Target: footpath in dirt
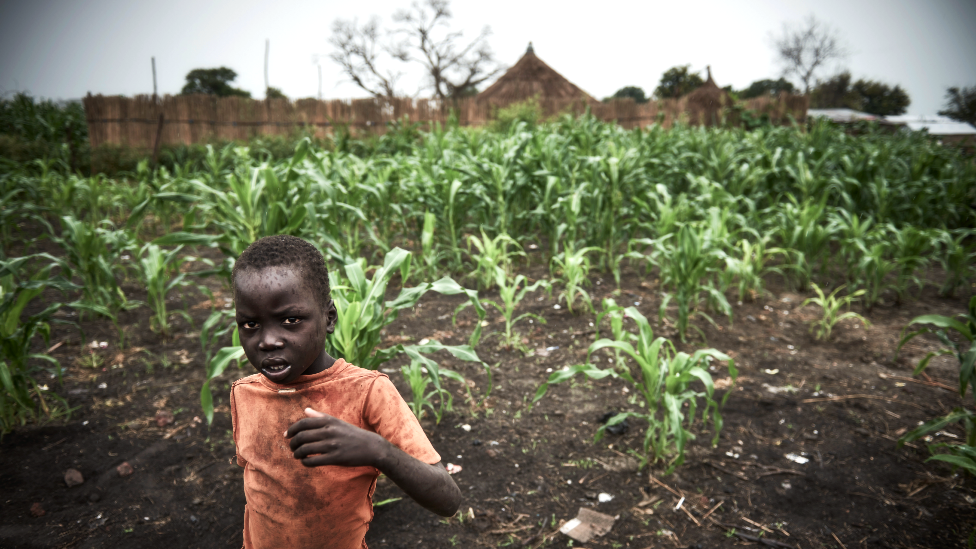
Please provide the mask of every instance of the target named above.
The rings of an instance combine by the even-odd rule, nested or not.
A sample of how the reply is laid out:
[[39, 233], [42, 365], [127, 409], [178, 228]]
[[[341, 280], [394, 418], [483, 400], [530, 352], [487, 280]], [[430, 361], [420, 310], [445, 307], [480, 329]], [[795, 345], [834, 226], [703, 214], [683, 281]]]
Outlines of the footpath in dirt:
[[[734, 323], [701, 324], [707, 343], [696, 336], [678, 350], [714, 347], [734, 357], [741, 376], [732, 386], [723, 367], [714, 372], [719, 395], [733, 390], [723, 410], [725, 425], [716, 448], [709, 446], [713, 431], [698, 429], [684, 465], [668, 476], [654, 466], [640, 470], [628, 451], [641, 448], [644, 426], [636, 420], [594, 444], [594, 434], [608, 413], [639, 409], [634, 394], [623, 380], [575, 381], [553, 386], [535, 407], [528, 406], [537, 388], [554, 370], [583, 362], [595, 335], [595, 314], [573, 315], [541, 291], [527, 297], [520, 312], [536, 312], [548, 323], [519, 323], [525, 350], [503, 348], [490, 333], [504, 326], [490, 316], [478, 353], [492, 368], [493, 389], [487, 400], [488, 376], [476, 366], [442, 357], [442, 364], [465, 375], [471, 392], [450, 381], [455, 407], [436, 425], [428, 416], [421, 422], [444, 461], [461, 467], [454, 477], [465, 495], [459, 514], [449, 519], [436, 518], [405, 497], [391, 482], [381, 479], [375, 495], [375, 517], [366, 539], [370, 547], [727, 547], [749, 545], [804, 548], [835, 547], [962, 548], [976, 523], [976, 484], [943, 464], [923, 462], [930, 455], [921, 440], [899, 449], [895, 440], [908, 430], [959, 405], [956, 364], [937, 358], [924, 378], [911, 378], [913, 364], [940, 345], [934, 337], [917, 337], [893, 360], [899, 334], [912, 317], [922, 314], [954, 315], [964, 310], [967, 296], [940, 299], [930, 287], [918, 301], [882, 304], [863, 312], [872, 324], [840, 323], [829, 343], [815, 341], [806, 326], [820, 311], [771, 281], [768, 296], [734, 306]], [[0, 546], [7, 548], [240, 547], [244, 504], [241, 469], [235, 464], [227, 397], [230, 382], [252, 372], [231, 367], [214, 385], [216, 411], [213, 426], [203, 423], [198, 393], [205, 374], [198, 329], [213, 305], [192, 290], [175, 301], [187, 303], [193, 321], [167, 340], [148, 330], [147, 312], [137, 309], [120, 315], [128, 345], [120, 349], [117, 329], [110, 322], [85, 322], [86, 343], [71, 326], [54, 326], [50, 352], [67, 368], [63, 385], [49, 382], [75, 409], [64, 423], [21, 427], [0, 440]], [[432, 338], [452, 345], [466, 342], [474, 316], [468, 310], [452, 325], [457, 299], [431, 295], [385, 330], [386, 344]], [[617, 299], [656, 319], [660, 300], [652, 279], [626, 272]], [[581, 544], [558, 531], [584, 510], [610, 516], [606, 533]], [[395, 360], [382, 366], [406, 398], [411, 395]], [[593, 277], [593, 303], [611, 295], [612, 282]], [[229, 292], [215, 284], [216, 306], [231, 306]], [[679, 340], [670, 324], [652, 323], [656, 334]], [[948, 441], [963, 434], [950, 425], [937, 436]], [[598, 350], [595, 363], [605, 368], [613, 354]], [[137, 300], [141, 289], [125, 287]]]

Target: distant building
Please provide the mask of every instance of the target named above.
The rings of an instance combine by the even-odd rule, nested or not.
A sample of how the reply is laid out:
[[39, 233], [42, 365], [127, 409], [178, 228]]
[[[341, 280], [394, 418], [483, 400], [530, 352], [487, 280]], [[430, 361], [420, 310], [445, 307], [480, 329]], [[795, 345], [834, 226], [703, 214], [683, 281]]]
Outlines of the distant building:
[[925, 131], [930, 135], [935, 136], [943, 143], [961, 146], [966, 149], [976, 149], [976, 127], [970, 124], [954, 120], [948, 117], [935, 115], [899, 115], [885, 117], [885, 122], [903, 127], [913, 131]]
[[816, 117], [825, 118], [835, 123], [848, 124], [859, 121], [873, 121], [888, 127], [890, 131], [925, 131], [930, 135], [937, 137], [942, 143], [960, 146], [965, 149], [970, 150], [976, 149], [976, 127], [970, 124], [954, 120], [948, 117], [935, 115], [905, 115], [879, 116], [844, 108], [835, 109], [808, 109], [808, 117]]
[[526, 52], [517, 63], [496, 81], [477, 96], [477, 100], [500, 106], [522, 101], [535, 97], [540, 100], [558, 100], [573, 101], [580, 100], [586, 103], [595, 103], [594, 99], [589, 95], [549, 66], [536, 56], [531, 41]]
[[846, 108], [836, 108], [832, 109], [807, 109], [808, 118], [825, 118], [833, 122], [840, 123], [852, 123], [858, 121], [881, 121], [882, 117]]
[[707, 79], [705, 83], [685, 96], [689, 109], [689, 122], [694, 125], [717, 126], [721, 124], [721, 114], [724, 108], [733, 107], [734, 101], [730, 93], [718, 87], [714, 80], [709, 66], [707, 66]]
[[969, 136], [976, 135], [976, 127], [968, 123], [957, 121], [945, 116], [925, 115], [922, 116], [912, 115], [885, 116], [886, 121], [894, 124], [903, 125], [914, 131], [927, 130], [930, 135], [947, 136]]

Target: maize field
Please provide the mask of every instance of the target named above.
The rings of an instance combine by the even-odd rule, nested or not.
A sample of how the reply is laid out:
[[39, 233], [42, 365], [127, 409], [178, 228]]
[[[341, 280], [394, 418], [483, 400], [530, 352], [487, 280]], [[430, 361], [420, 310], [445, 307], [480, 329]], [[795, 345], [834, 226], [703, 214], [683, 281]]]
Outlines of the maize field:
[[[889, 133], [867, 126], [852, 132], [822, 121], [805, 128], [711, 129], [684, 127], [628, 130], [588, 117], [564, 117], [544, 124], [473, 130], [396, 124], [384, 136], [356, 138], [341, 133], [325, 144], [297, 138], [293, 155], [282, 159], [242, 142], [209, 146], [205, 158], [154, 168], [147, 159], [129, 174], [81, 176], [58, 155], [23, 163], [0, 159], [0, 383], [0, 447], [13, 471], [0, 479], [9, 511], [0, 524], [0, 546], [152, 545], [164, 535], [169, 546], [239, 546], [244, 501], [227, 406], [230, 383], [253, 372], [238, 344], [230, 276], [236, 256], [263, 235], [290, 234], [312, 242], [327, 258], [339, 321], [326, 346], [332, 355], [389, 375], [445, 460], [463, 467], [455, 477], [466, 498], [457, 517], [437, 522], [382, 479], [373, 497], [376, 516], [366, 541], [378, 547], [479, 545], [525, 547], [567, 546], [558, 526], [585, 506], [618, 517], [612, 531], [592, 543], [611, 547], [722, 546], [764, 538], [782, 546], [959, 546], [975, 532], [976, 404], [976, 229], [976, 162], [918, 133]], [[69, 466], [84, 473], [86, 484], [67, 490], [59, 478]], [[136, 468], [130, 479], [112, 473], [123, 459]], [[44, 534], [30, 538], [20, 525], [44, 522]], [[35, 501], [48, 511], [30, 517]]]

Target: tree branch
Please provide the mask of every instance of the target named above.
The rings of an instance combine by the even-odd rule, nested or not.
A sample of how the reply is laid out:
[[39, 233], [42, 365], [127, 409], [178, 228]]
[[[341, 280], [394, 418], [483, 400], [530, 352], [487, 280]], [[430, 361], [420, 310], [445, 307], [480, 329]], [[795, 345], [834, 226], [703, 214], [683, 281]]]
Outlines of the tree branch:
[[784, 66], [783, 72], [784, 76], [795, 75], [803, 82], [805, 93], [810, 93], [810, 85], [817, 70], [830, 61], [846, 58], [847, 52], [834, 32], [811, 15], [806, 20], [803, 26], [796, 26], [784, 25], [783, 34], [780, 38], [774, 40], [774, 46], [779, 57]]
[[379, 51], [386, 51], [396, 59], [403, 61], [406, 54], [391, 48], [384, 48], [379, 45], [380, 34], [378, 18], [374, 18], [360, 28], [356, 21], [336, 20], [333, 24], [330, 42], [336, 49], [330, 56], [341, 67], [344, 74], [360, 88], [377, 97], [392, 99], [397, 95], [396, 82], [403, 73], [389, 71], [383, 72], [379, 67]]

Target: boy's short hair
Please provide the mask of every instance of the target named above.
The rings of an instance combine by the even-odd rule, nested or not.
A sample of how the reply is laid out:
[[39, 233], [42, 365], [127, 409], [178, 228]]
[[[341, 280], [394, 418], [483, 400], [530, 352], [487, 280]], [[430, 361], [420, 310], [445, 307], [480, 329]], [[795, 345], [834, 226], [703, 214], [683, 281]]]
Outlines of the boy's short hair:
[[258, 270], [271, 267], [292, 267], [315, 294], [320, 306], [325, 308], [331, 298], [331, 293], [328, 270], [323, 255], [311, 244], [303, 239], [288, 235], [274, 235], [261, 238], [247, 247], [236, 261], [232, 273], [232, 280], [236, 286], [236, 278], [238, 273], [248, 270]]

